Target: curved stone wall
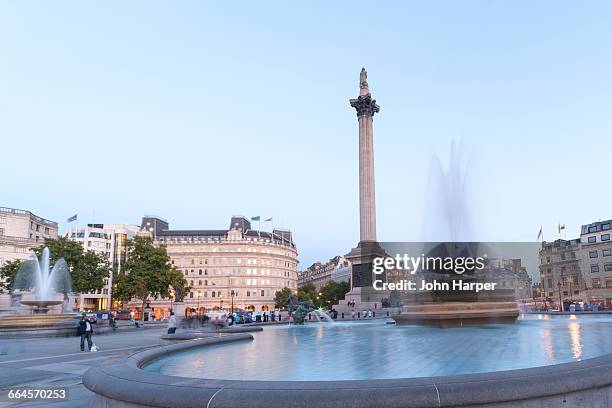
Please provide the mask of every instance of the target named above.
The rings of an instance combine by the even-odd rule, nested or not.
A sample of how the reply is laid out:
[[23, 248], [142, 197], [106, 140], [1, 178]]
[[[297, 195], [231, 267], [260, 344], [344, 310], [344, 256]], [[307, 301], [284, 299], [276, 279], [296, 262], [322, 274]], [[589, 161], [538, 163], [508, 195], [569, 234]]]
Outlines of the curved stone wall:
[[612, 407], [612, 354], [583, 361], [526, 369], [455, 376], [378, 380], [340, 381], [240, 381], [183, 378], [152, 373], [139, 369], [148, 363], [174, 352], [221, 343], [251, 340], [252, 336], [244, 332], [216, 338], [197, 340], [157, 347], [140, 352], [122, 362], [99, 365], [88, 370], [83, 377], [84, 386], [95, 393], [89, 405], [95, 407], [254, 408], [312, 408], [316, 407], [335, 408], [381, 408], [470, 407], [520, 408], [601, 407]]

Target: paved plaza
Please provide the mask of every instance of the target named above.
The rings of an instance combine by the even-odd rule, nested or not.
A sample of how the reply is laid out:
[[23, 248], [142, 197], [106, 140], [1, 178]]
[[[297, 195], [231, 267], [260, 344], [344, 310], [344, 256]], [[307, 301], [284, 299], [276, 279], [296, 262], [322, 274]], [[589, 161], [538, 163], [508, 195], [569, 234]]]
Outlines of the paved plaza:
[[[84, 372], [92, 366], [115, 359], [124, 359], [129, 355], [139, 350], [160, 344], [160, 335], [165, 332], [165, 327], [156, 327], [101, 335], [95, 335], [93, 339], [99, 350], [98, 352], [80, 352], [78, 337], [15, 339], [0, 338], [0, 386], [1, 392], [0, 407], [85, 407], [91, 394], [82, 384], [81, 379]], [[47, 387], [68, 387], [69, 401], [46, 402], [9, 402], [7, 398], [8, 389]]]

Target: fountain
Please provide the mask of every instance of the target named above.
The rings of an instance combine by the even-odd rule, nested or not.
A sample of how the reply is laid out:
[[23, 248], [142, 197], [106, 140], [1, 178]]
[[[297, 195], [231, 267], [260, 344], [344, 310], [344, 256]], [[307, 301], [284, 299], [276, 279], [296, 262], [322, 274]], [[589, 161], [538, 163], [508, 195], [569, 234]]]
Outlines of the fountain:
[[[434, 159], [432, 172], [430, 206], [428, 214], [432, 218], [427, 220], [426, 238], [429, 243], [422, 248], [422, 253], [429, 256], [452, 259], [481, 256], [487, 257], [488, 246], [476, 242], [475, 226], [468, 198], [473, 196], [469, 182], [467, 160], [462, 159], [461, 150], [452, 143], [450, 162], [446, 172], [438, 158]], [[404, 296], [402, 311], [394, 320], [401, 324], [422, 324], [443, 327], [452, 327], [493, 323], [514, 323], [519, 316], [519, 312], [512, 289], [499, 288], [489, 292], [480, 293], [476, 291], [456, 290], [434, 290]], [[475, 283], [482, 281], [483, 277], [473, 268], [461, 274], [434, 268], [420, 270], [415, 276], [426, 282], [446, 282], [451, 288], [456, 281]]]
[[40, 259], [34, 255], [32, 259], [25, 262], [16, 275], [14, 289], [26, 290], [30, 289], [34, 289], [34, 299], [25, 300], [21, 300], [21, 304], [33, 307], [32, 311], [36, 314], [46, 314], [49, 310], [49, 306], [62, 304], [65, 301], [56, 299], [58, 292], [66, 294], [70, 291], [70, 277], [67, 265], [63, 257], [56, 262], [50, 270], [50, 251], [46, 246], [42, 252]]
[[[13, 291], [25, 292], [26, 299], [22, 299], [20, 303], [25, 306], [31, 307], [31, 315], [16, 314], [9, 316], [5, 316], [0, 319], [0, 335], [7, 336], [18, 336], [25, 335], [30, 336], [69, 335], [73, 333], [74, 325], [74, 314], [66, 313], [50, 313], [51, 307], [63, 304], [62, 312], [64, 312], [71, 286], [70, 275], [65, 259], [59, 259], [51, 266], [49, 249], [44, 247], [40, 259], [33, 254], [32, 259], [25, 262], [15, 276]], [[63, 295], [63, 299], [58, 297]]]

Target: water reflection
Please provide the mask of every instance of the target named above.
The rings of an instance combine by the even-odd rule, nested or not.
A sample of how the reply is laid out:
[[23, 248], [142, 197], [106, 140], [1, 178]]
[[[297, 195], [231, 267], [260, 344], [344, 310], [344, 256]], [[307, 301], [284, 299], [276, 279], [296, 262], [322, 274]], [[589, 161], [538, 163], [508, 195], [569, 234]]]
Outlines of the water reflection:
[[570, 334], [572, 346], [573, 358], [580, 361], [582, 354], [582, 348], [580, 330], [580, 323], [576, 322], [568, 323], [568, 327]]
[[541, 329], [540, 332], [541, 345], [542, 345], [545, 354], [546, 360], [546, 365], [554, 364], [554, 348], [552, 338], [551, 329]]
[[606, 335], [612, 328], [612, 316], [574, 316], [569, 318], [561, 316], [528, 315], [515, 324], [447, 329], [417, 326], [393, 326], [378, 322], [349, 322], [333, 324], [308, 324], [304, 326], [284, 326], [266, 327], [263, 332], [253, 333], [254, 341], [218, 345], [175, 354], [146, 366], [146, 370], [171, 375], [205, 378], [276, 380], [339, 380], [416, 377], [461, 374], [515, 369], [555, 364], [589, 358], [609, 353], [612, 348], [612, 336]]

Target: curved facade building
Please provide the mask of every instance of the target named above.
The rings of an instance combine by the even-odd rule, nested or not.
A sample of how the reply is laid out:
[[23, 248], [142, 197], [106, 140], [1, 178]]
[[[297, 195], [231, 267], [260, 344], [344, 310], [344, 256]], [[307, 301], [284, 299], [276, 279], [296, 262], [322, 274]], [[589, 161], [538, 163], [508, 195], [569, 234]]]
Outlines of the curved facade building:
[[[222, 230], [171, 230], [166, 221], [158, 217], [145, 216], [141, 227], [150, 232], [157, 244], [165, 245], [173, 265], [183, 273], [192, 289], [184, 295], [185, 310], [196, 309], [201, 313], [219, 310], [229, 311], [233, 303], [234, 310], [240, 309], [248, 311], [270, 311], [275, 309], [274, 298], [276, 292], [286, 287], [297, 293], [297, 275], [298, 253], [290, 231], [274, 229], [272, 233], [252, 229], [249, 221], [240, 215], [232, 217], [229, 228]], [[156, 300], [149, 303], [156, 317], [166, 316], [172, 305], [170, 300]]]

